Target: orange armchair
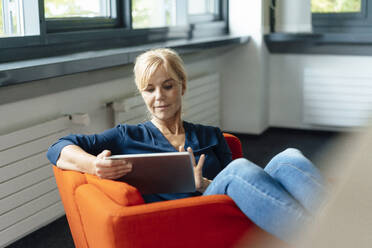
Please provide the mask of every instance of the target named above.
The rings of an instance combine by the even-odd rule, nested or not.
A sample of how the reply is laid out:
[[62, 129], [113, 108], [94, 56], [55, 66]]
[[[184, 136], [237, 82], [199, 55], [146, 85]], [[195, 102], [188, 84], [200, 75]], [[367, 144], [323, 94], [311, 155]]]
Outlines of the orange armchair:
[[[95, 176], [72, 171], [66, 171], [53, 166], [54, 173], [75, 245], [77, 248], [94, 247], [105, 248], [124, 247], [233, 247], [244, 235], [244, 240], [254, 239], [259, 229], [240, 211], [230, 197], [223, 195], [202, 196], [169, 201], [145, 204], [141, 195], [137, 189], [125, 183], [111, 180], [100, 179]], [[242, 156], [242, 148], [238, 138], [230, 134], [223, 134], [232, 151], [234, 159]]]

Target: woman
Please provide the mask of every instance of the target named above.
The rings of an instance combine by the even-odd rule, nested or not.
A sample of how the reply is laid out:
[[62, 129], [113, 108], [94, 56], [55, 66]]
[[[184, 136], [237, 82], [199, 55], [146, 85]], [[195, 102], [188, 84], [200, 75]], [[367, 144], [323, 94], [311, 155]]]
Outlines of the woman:
[[137, 125], [119, 125], [100, 134], [90, 135], [70, 135], [62, 138], [49, 148], [47, 156], [52, 163], [63, 169], [74, 170], [97, 175], [102, 178], [111, 179], [117, 179], [130, 172], [133, 165], [122, 160], [107, 160], [103, 158], [115, 154], [125, 154], [159, 152], [187, 151], [194, 155], [194, 174], [197, 192], [174, 194], [155, 194], [143, 196], [146, 202], [151, 202], [189, 197], [197, 195], [226, 194], [230, 196], [241, 210], [254, 222], [263, 229], [286, 241], [290, 239], [296, 229], [311, 220], [311, 213], [314, 213], [325, 191], [320, 173], [298, 150], [288, 149], [274, 157], [269, 163], [264, 170], [245, 159], [239, 159], [232, 161], [230, 151], [220, 130], [214, 127], [193, 124], [183, 121], [181, 117], [182, 107], [182, 97], [185, 93], [187, 85], [187, 79], [181, 58], [172, 49], [156, 49], [144, 53], [137, 58], [134, 69], [136, 85], [143, 98], [151, 116], [151, 120]]

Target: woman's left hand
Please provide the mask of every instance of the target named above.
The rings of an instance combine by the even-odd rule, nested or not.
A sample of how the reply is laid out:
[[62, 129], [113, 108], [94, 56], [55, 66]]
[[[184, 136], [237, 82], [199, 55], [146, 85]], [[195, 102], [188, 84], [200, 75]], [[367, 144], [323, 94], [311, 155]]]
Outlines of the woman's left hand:
[[[196, 163], [192, 148], [188, 146], [187, 150], [191, 155], [192, 156], [192, 160], [194, 172], [194, 177], [196, 189], [197, 191], [202, 192], [206, 189], [205, 184], [206, 179], [204, 177], [203, 179], [202, 170], [204, 163], [205, 159], [205, 155], [203, 154], [201, 155], [197, 164]], [[185, 150], [183, 146], [180, 146], [179, 149], [180, 152], [184, 152]]]

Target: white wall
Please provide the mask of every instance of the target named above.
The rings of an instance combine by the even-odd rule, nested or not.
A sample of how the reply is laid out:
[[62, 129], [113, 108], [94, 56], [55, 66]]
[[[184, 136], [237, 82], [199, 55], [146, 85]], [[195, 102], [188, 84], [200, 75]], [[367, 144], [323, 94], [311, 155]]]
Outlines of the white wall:
[[222, 126], [226, 130], [243, 133], [260, 133], [266, 129], [268, 125], [267, 114], [268, 99], [267, 82], [267, 58], [268, 54], [262, 38], [264, 31], [264, 11], [266, 6], [263, 1], [248, 1], [230, 0], [230, 31], [234, 34], [251, 35], [252, 39], [247, 45], [236, 47], [226, 53], [220, 61], [220, 68], [222, 83]]

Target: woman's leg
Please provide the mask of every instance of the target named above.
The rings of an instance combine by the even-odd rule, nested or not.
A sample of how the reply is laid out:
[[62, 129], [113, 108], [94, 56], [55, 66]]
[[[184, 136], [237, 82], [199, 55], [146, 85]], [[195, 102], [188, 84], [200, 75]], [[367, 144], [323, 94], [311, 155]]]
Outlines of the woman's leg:
[[273, 234], [279, 238], [288, 242], [298, 229], [310, 220], [309, 215], [295, 199], [275, 180], [261, 168], [245, 159], [237, 159], [230, 163], [224, 170], [219, 173], [204, 193], [204, 195], [223, 194], [230, 196], [241, 210], [256, 224], [263, 229]]
[[293, 148], [289, 148], [275, 156], [267, 165], [264, 170], [273, 178], [281, 184], [294, 198], [300, 202], [303, 207], [313, 214], [315, 213], [326, 194], [326, 190], [324, 186], [324, 180], [318, 169], [298, 150]]

